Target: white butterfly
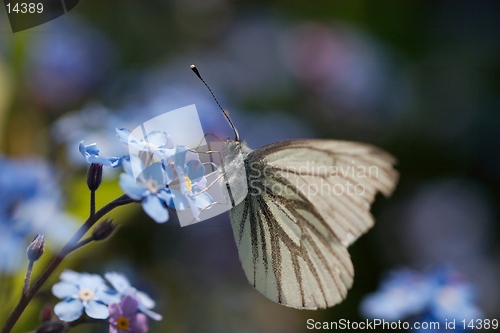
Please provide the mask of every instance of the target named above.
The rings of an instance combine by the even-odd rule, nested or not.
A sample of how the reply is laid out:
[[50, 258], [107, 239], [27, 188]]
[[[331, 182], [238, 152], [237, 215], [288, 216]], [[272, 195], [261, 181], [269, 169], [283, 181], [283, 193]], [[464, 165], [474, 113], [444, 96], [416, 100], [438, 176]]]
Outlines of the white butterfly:
[[[222, 153], [227, 182], [231, 189], [238, 191], [242, 180], [235, 171], [239, 166], [238, 156], [243, 156], [248, 193], [231, 211], [231, 220], [235, 239], [244, 271], [250, 283], [265, 296], [273, 301], [293, 308], [306, 309], [327, 308], [339, 303], [344, 299], [353, 282], [354, 270], [347, 247], [375, 223], [370, 211], [370, 205], [379, 191], [388, 197], [394, 189], [398, 179], [398, 173], [393, 167], [395, 160], [391, 155], [374, 146], [352, 142], [328, 140], [305, 140], [277, 142], [252, 151], [244, 142], [240, 142], [238, 133], [226, 112], [222, 110], [235, 132], [236, 139], [227, 141]], [[192, 65], [193, 71], [201, 77]]]

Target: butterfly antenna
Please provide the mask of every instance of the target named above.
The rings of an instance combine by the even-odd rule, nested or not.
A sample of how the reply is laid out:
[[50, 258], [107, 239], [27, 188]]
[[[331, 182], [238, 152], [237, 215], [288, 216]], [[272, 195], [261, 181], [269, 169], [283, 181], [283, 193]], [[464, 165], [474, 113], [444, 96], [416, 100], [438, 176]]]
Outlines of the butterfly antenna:
[[207, 88], [211, 94], [213, 98], [229, 123], [235, 134], [235, 141], [239, 142], [239, 134], [228, 114], [227, 111], [222, 108], [214, 94], [208, 85], [202, 77], [197, 68], [193, 63], [190, 67], [192, 70], [203, 83]]

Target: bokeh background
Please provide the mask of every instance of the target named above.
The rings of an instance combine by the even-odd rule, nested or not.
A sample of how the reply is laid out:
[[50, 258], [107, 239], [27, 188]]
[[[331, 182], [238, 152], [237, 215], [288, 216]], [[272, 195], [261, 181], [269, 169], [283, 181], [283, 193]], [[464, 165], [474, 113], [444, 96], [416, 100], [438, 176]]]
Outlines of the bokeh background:
[[[247, 282], [239, 262], [228, 214], [182, 229], [174, 219], [161, 226], [147, 217], [138, 205], [117, 210], [113, 215], [121, 227], [112, 239], [72, 255], [61, 268], [100, 274], [114, 270], [126, 273], [136, 287], [149, 293], [157, 302], [156, 310], [165, 316], [162, 322], [152, 323], [150, 332], [306, 332], [306, 319], [363, 321], [360, 305], [365, 296], [376, 291], [387, 272], [404, 266], [424, 273], [447, 264], [473, 286], [473, 303], [482, 310], [484, 318], [500, 319], [499, 207], [500, 195], [500, 3], [492, 1], [296, 1], [163, 0], [81, 1], [71, 12], [47, 24], [13, 35], [4, 11], [0, 9], [0, 151], [3, 161], [12, 160], [34, 169], [47, 168], [51, 188], [60, 211], [72, 215], [67, 220], [73, 227], [87, 216], [89, 195], [85, 182], [87, 164], [78, 152], [78, 141], [97, 142], [105, 156], [121, 156], [127, 149], [116, 138], [114, 127], [133, 128], [162, 113], [195, 103], [205, 131], [224, 136], [233, 134], [207, 90], [188, 67], [195, 62], [240, 131], [240, 135], [253, 148], [282, 139], [323, 138], [364, 141], [383, 147], [397, 157], [401, 180], [392, 199], [378, 198], [372, 210], [377, 220], [375, 227], [349, 248], [356, 271], [354, 286], [343, 303], [328, 310], [300, 311], [273, 304], [254, 290]], [[0, 318], [4, 318], [17, 300], [25, 264], [20, 256], [15, 263], [2, 268], [0, 282]], [[42, 305], [59, 301], [50, 293], [50, 285], [57, 281], [57, 273], [24, 315], [14, 332], [27, 332], [37, 327]], [[117, 184], [118, 173], [105, 169], [105, 181], [97, 193], [99, 206], [122, 194]], [[14, 189], [24, 173], [2, 163], [1, 175]], [[17, 233], [16, 244], [27, 244], [33, 233]], [[106, 328], [87, 325], [76, 332], [105, 332]], [[12, 193], [3, 182], [2, 201], [6, 201]], [[0, 245], [4, 257], [16, 252], [11, 248]], [[51, 241], [46, 258], [60, 246]], [[41, 214], [48, 206], [37, 206]], [[6, 232], [0, 242], [7, 244]]]

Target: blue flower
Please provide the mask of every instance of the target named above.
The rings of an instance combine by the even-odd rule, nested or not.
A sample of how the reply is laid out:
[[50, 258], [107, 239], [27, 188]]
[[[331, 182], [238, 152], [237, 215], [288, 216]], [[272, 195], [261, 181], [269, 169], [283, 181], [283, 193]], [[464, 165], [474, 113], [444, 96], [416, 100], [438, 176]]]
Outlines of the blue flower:
[[[212, 197], [205, 191], [207, 181], [204, 175], [205, 169], [197, 153], [190, 151], [186, 146], [178, 146], [176, 151], [174, 168], [177, 174], [180, 186], [180, 190], [181, 196], [177, 195], [174, 196], [174, 202], [176, 210], [184, 210], [189, 206], [195, 218], [198, 218], [201, 210], [209, 208], [213, 201]], [[176, 191], [172, 190], [175, 195]]]
[[120, 140], [129, 146], [129, 152], [140, 156], [141, 152], [150, 152], [157, 161], [161, 161], [166, 160], [174, 154], [175, 150], [173, 141], [170, 136], [165, 132], [153, 131], [144, 136], [144, 139], [139, 139], [136, 137], [128, 130], [124, 128], [117, 128], [116, 131]]
[[361, 311], [365, 317], [374, 319], [377, 318], [392, 321], [405, 318], [413, 314], [423, 311], [431, 298], [432, 287], [428, 278], [420, 273], [407, 269], [404, 269], [390, 272], [380, 287], [380, 290], [365, 297], [361, 304]]
[[475, 290], [474, 286], [466, 281], [463, 275], [449, 268], [442, 268], [436, 270], [431, 273], [431, 278], [434, 284], [434, 296], [431, 300], [429, 305], [430, 311], [434, 317], [442, 322], [455, 319], [457, 321], [465, 319], [467, 323], [471, 320], [481, 319], [485, 316], [480, 309], [474, 304], [475, 298]]
[[28, 79], [28, 84], [38, 102], [53, 110], [64, 110], [87, 98], [88, 94], [96, 90], [108, 76], [112, 67], [115, 63], [114, 58], [114, 47], [102, 33], [82, 20], [75, 20], [75, 16], [68, 19], [53, 21], [52, 33], [40, 34], [33, 38], [33, 42], [28, 44], [25, 52], [27, 69], [25, 74]]
[[0, 156], [0, 218], [0, 273], [6, 274], [14, 273], [25, 266], [26, 258], [26, 247], [36, 234], [41, 234], [45, 235], [48, 247], [52, 246], [59, 247], [65, 243], [70, 235], [76, 231], [77, 223], [75, 218], [62, 212], [61, 205], [61, 197], [58, 185], [55, 181], [53, 176], [55, 172], [53, 168], [43, 162], [32, 159], [20, 160], [14, 160]]
[[55, 296], [64, 300], [56, 304], [54, 308], [54, 312], [61, 320], [69, 322], [76, 320], [81, 316], [84, 310], [89, 317], [97, 319], [105, 319], [109, 317], [109, 310], [107, 305], [119, 302], [120, 298], [117, 294], [106, 285], [104, 280], [99, 275], [84, 273], [79, 273], [69, 270], [65, 270], [60, 276], [61, 282], [55, 284], [52, 288], [52, 292]]
[[79, 145], [79, 150], [82, 155], [86, 160], [89, 163], [101, 164], [105, 166], [113, 168], [117, 167], [121, 165], [121, 158], [115, 157], [110, 157], [106, 158], [106, 157], [99, 156], [99, 150], [98, 145], [94, 143], [89, 145], [84, 145], [82, 140]]
[[443, 324], [452, 320], [460, 321], [464, 320], [468, 321], [483, 318], [483, 313], [474, 303], [474, 289], [472, 285], [464, 280], [463, 276], [450, 268], [442, 267], [424, 274], [407, 269], [391, 272], [378, 291], [365, 297], [361, 304], [361, 311], [365, 317], [394, 321], [411, 317], [420, 322], [425, 321], [429, 322], [434, 321]]
[[[136, 155], [130, 155], [129, 159], [123, 159], [123, 166], [126, 173], [121, 173], [119, 183], [121, 187], [130, 198], [142, 202], [142, 206], [145, 212], [158, 223], [162, 223], [167, 221], [169, 217], [167, 206], [172, 207], [172, 195], [167, 186], [172, 180], [173, 176], [173, 171], [169, 168], [165, 169], [162, 163], [156, 162], [145, 168], [141, 160]], [[135, 178], [134, 174], [139, 174]]]
[[155, 306], [155, 303], [146, 293], [139, 291], [133, 287], [131, 285], [127, 278], [122, 274], [114, 272], [110, 272], [105, 274], [105, 278], [108, 280], [118, 293], [121, 297], [131, 296], [139, 302], [138, 309], [145, 314], [151, 318], [158, 321], [162, 319], [161, 315], [150, 310]]
[[[122, 156], [128, 153], [125, 147], [117, 142], [115, 128], [117, 123], [127, 124], [137, 122], [131, 114], [112, 109], [107, 108], [97, 103], [93, 102], [87, 104], [80, 109], [63, 115], [54, 122], [51, 127], [51, 134], [54, 141], [64, 145], [66, 162], [77, 167], [83, 167], [87, 164], [86, 160], [81, 158], [81, 154], [76, 148], [84, 137], [87, 142], [98, 142], [100, 150], [112, 156]], [[117, 175], [112, 169], [107, 172], [104, 176]]]

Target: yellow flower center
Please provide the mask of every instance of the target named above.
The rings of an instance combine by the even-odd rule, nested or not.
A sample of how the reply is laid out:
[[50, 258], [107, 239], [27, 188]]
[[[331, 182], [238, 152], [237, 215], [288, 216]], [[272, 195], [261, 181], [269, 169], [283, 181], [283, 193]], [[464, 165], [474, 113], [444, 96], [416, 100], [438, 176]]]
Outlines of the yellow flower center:
[[118, 329], [119, 330], [127, 330], [129, 328], [130, 324], [128, 318], [124, 317], [119, 317], [117, 320], [116, 326]]
[[192, 183], [189, 177], [185, 176], [184, 178], [186, 183], [186, 187], [188, 191], [191, 191], [192, 189]]
[[84, 302], [87, 302], [93, 299], [94, 297], [94, 293], [92, 290], [88, 289], [81, 289], [78, 295], [80, 299]]

